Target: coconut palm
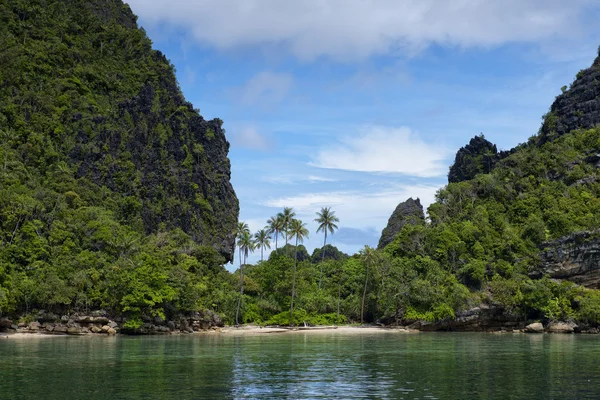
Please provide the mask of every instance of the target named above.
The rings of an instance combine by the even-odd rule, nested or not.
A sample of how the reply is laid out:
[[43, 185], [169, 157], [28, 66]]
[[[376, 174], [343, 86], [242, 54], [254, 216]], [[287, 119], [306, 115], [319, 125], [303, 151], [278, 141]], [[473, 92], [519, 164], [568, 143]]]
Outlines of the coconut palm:
[[254, 238], [254, 243], [256, 248], [260, 248], [261, 252], [261, 261], [263, 261], [263, 252], [265, 248], [271, 249], [270, 248], [270, 241], [271, 237], [269, 233], [269, 229], [270, 228], [266, 227], [262, 229], [255, 233]]
[[361, 260], [366, 269], [365, 274], [365, 282], [363, 294], [362, 298], [361, 315], [361, 323], [365, 322], [364, 321], [364, 313], [366, 294], [368, 282], [369, 274], [369, 269], [375, 266], [379, 261], [379, 254], [377, 250], [365, 244], [365, 247], [359, 252]]
[[246, 263], [249, 252], [253, 252], [254, 248], [254, 243], [251, 236], [249, 231], [242, 231], [241, 235], [238, 238], [237, 244], [240, 250], [240, 254], [244, 254], [244, 264], [241, 264], [241, 258], [240, 261], [240, 296], [239, 296], [235, 319], [237, 326], [239, 323], [239, 312], [243, 295], [244, 285], [244, 280], [243, 267]]
[[274, 235], [275, 241], [276, 251], [278, 247], [278, 236], [283, 232], [284, 226], [284, 218], [282, 213], [278, 213], [276, 216], [270, 217], [267, 223], [268, 233]]
[[[234, 233], [236, 239], [239, 239], [243, 234], [247, 232], [249, 234], [250, 234], [250, 230], [248, 225], [246, 222], [240, 221], [239, 221], [236, 226], [233, 233]], [[241, 247], [240, 249], [238, 245], [240, 266], [241, 268], [242, 258], [242, 252]]]
[[302, 223], [302, 221], [296, 219], [292, 219], [289, 224], [287, 232], [287, 237], [291, 239], [295, 238], [296, 247], [295, 250], [295, 260], [293, 274], [292, 292], [290, 312], [290, 324], [293, 324], [293, 313], [295, 292], [295, 288], [297, 265], [297, 258], [298, 250], [297, 252], [298, 242], [302, 243], [304, 239], [308, 237], [309, 233], [308, 229], [306, 228], [306, 224]]
[[283, 221], [284, 226], [283, 229], [284, 235], [285, 233], [286, 254], [287, 256], [287, 247], [289, 236], [288, 231], [289, 233], [291, 223], [295, 216], [296, 215], [292, 207], [284, 207], [284, 209], [282, 213], [281, 213]]
[[[324, 231], [324, 242], [322, 250], [322, 263], [324, 260], [326, 250], [325, 249], [327, 238], [328, 232], [332, 234], [339, 228], [336, 224], [340, 220], [335, 216], [335, 212], [331, 211], [331, 207], [323, 207], [320, 212], [317, 212], [317, 217], [314, 221], [319, 224], [317, 231], [318, 232]], [[321, 289], [322, 271], [322, 264], [320, 267], [320, 274], [318, 288]]]

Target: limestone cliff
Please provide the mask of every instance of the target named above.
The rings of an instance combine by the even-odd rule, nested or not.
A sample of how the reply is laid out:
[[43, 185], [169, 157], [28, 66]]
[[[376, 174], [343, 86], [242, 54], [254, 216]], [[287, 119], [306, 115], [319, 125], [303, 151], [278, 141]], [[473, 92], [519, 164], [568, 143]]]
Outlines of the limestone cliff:
[[123, 223], [147, 234], [180, 229], [191, 236], [197, 243], [214, 247], [230, 261], [233, 256], [234, 238], [232, 234], [239, 214], [238, 200], [230, 182], [229, 145], [220, 119], [205, 120], [184, 97], [177, 83], [174, 67], [160, 51], [152, 49], [152, 44], [129, 7], [120, 0], [10, 0], [0, 4], [0, 128], [6, 134], [10, 148], [5, 153], [12, 158], [4, 163], [21, 163], [29, 175], [28, 179], [66, 196], [72, 207], [103, 207]]
[[542, 245], [539, 268], [538, 268], [530, 274], [535, 277], [539, 277], [543, 275], [548, 275], [553, 278], [568, 280], [589, 288], [600, 289], [600, 230], [590, 232], [588, 231], [575, 233], [551, 242], [547, 242]]
[[551, 106], [550, 111], [544, 117], [544, 122], [541, 128], [540, 142], [543, 143], [570, 132], [572, 129], [589, 129], [594, 127], [600, 123], [600, 53], [593, 63], [591, 67], [580, 71], [577, 75], [575, 80], [568, 89], [565, 85], [562, 92], [555, 100]]
[[424, 221], [424, 211], [419, 199], [414, 200], [412, 197], [407, 200], [399, 204], [398, 205], [390, 217], [387, 226], [383, 229], [377, 249], [382, 249], [392, 242], [397, 235], [407, 223], [416, 224]]

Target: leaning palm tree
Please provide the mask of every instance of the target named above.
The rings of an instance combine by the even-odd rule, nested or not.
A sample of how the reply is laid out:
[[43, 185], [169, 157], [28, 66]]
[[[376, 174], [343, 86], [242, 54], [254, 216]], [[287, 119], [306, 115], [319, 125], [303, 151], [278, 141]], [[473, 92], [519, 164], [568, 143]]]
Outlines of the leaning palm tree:
[[366, 294], [368, 282], [369, 274], [369, 268], [374, 266], [378, 263], [379, 259], [379, 254], [377, 250], [365, 244], [365, 247], [359, 252], [361, 260], [366, 269], [364, 291], [363, 291], [361, 311], [361, 323], [365, 322], [364, 321], [364, 313]]
[[[326, 249], [325, 249], [327, 238], [327, 234], [328, 232], [332, 234], [339, 228], [336, 224], [340, 220], [335, 216], [335, 212], [331, 211], [331, 207], [323, 207], [320, 212], [317, 212], [317, 217], [314, 221], [318, 223], [319, 225], [316, 232], [324, 231], [324, 244], [322, 250], [322, 263], [324, 260]], [[320, 274], [318, 288], [321, 289], [322, 271], [322, 264], [320, 267]]]
[[260, 248], [261, 252], [261, 261], [263, 261], [263, 252], [265, 248], [271, 249], [270, 248], [270, 241], [271, 237], [269, 233], [269, 229], [270, 228], [266, 227], [262, 229], [255, 233], [254, 238], [254, 243], [256, 248]]
[[302, 221], [293, 218], [290, 222], [289, 227], [287, 233], [288, 238], [291, 239], [295, 238], [296, 245], [295, 252], [295, 258], [293, 274], [292, 292], [290, 312], [290, 324], [293, 325], [293, 313], [295, 292], [295, 288], [297, 265], [297, 257], [298, 253], [297, 249], [299, 241], [301, 244], [304, 239], [308, 237], [309, 233], [308, 229], [306, 228], [306, 224], [302, 223]]
[[242, 264], [240, 258], [240, 295], [238, 301], [235, 318], [236, 325], [239, 325], [239, 313], [242, 299], [243, 295], [244, 286], [244, 282], [243, 265], [245, 265], [247, 260], [248, 254], [254, 250], [254, 244], [251, 236], [249, 231], [243, 231], [238, 238], [237, 244], [240, 250], [240, 256], [243, 252], [244, 256], [244, 264]]
[[274, 235], [275, 241], [276, 251], [278, 247], [278, 236], [283, 232], [284, 226], [283, 213], [279, 213], [275, 216], [271, 217], [267, 221], [268, 233]]
[[281, 212], [284, 228], [283, 226], [283, 231], [285, 235], [286, 253], [287, 256], [287, 247], [289, 236], [289, 232], [291, 223], [295, 216], [296, 215], [292, 207], [284, 207], [284, 209], [282, 213]]

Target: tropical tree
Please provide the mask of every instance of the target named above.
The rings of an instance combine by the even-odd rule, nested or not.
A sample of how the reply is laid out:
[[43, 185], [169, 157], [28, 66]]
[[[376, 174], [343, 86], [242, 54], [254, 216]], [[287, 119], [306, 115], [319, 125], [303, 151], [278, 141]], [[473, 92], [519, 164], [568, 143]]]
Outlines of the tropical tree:
[[377, 250], [365, 244], [365, 247], [359, 251], [361, 261], [365, 268], [365, 281], [362, 299], [361, 312], [361, 323], [364, 323], [364, 312], [366, 295], [369, 276], [369, 269], [375, 266], [379, 261], [379, 254]]
[[[314, 221], [319, 224], [317, 231], [318, 232], [324, 231], [324, 242], [322, 250], [322, 262], [324, 261], [325, 253], [325, 249], [327, 238], [327, 234], [328, 232], [332, 234], [338, 229], [336, 222], [339, 222], [339, 219], [335, 216], [335, 212], [331, 211], [331, 207], [323, 207], [320, 212], [317, 212], [317, 217]], [[322, 271], [322, 266], [320, 266], [320, 274], [318, 288], [321, 289]]]
[[261, 261], [263, 261], [263, 252], [265, 248], [271, 249], [270, 248], [270, 241], [271, 237], [269, 233], [269, 229], [270, 228], [266, 227], [256, 232], [254, 236], [254, 240], [255, 248], [260, 248], [261, 254]]
[[282, 213], [281, 213], [283, 221], [283, 231], [285, 234], [286, 254], [287, 256], [287, 247], [289, 236], [289, 232], [292, 220], [293, 220], [296, 214], [294, 212], [292, 207], [284, 207], [284, 209]]
[[246, 233], [250, 234], [250, 230], [248, 225], [246, 222], [240, 221], [239, 221], [235, 228], [234, 233], [237, 240], [238, 238], [238, 245], [240, 268], [242, 264], [242, 250], [239, 246], [239, 238], [241, 238], [244, 233]]
[[240, 251], [240, 255], [243, 254], [244, 256], [244, 264], [242, 264], [240, 258], [240, 294], [236, 310], [235, 320], [237, 326], [239, 323], [239, 312], [243, 295], [244, 285], [244, 277], [243, 268], [246, 263], [249, 252], [252, 252], [255, 248], [249, 231], [243, 231], [238, 238], [237, 244]]
[[276, 251], [278, 247], [278, 236], [283, 232], [284, 228], [284, 218], [282, 213], [278, 213], [278, 214], [268, 219], [267, 222], [268, 233], [274, 235], [275, 241]]
[[297, 219], [292, 219], [289, 224], [287, 232], [287, 237], [291, 239], [295, 238], [296, 247], [295, 250], [295, 258], [293, 274], [292, 291], [291, 303], [290, 310], [290, 324], [293, 324], [293, 314], [295, 291], [296, 276], [297, 266], [297, 251], [298, 243], [302, 243], [304, 239], [308, 237], [309, 232], [305, 224], [301, 221]]

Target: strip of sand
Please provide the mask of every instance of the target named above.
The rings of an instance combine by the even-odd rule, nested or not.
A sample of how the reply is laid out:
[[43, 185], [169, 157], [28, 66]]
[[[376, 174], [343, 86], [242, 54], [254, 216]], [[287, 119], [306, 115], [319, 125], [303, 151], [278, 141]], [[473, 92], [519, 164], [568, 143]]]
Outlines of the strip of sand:
[[368, 326], [327, 326], [287, 328], [267, 327], [263, 327], [252, 325], [247, 326], [222, 328], [220, 333], [231, 335], [247, 335], [270, 334], [334, 334], [354, 335], [382, 333], [400, 333], [419, 332], [402, 328], [392, 328]]
[[[196, 332], [193, 334], [204, 334], [217, 335], [221, 334], [235, 336], [245, 336], [271, 334], [332, 334], [355, 335], [369, 334], [392, 333], [411, 333], [419, 331], [402, 328], [394, 328], [370, 326], [335, 326], [299, 327], [292, 328], [286, 327], [264, 327], [253, 325], [243, 325], [245, 326], [234, 327], [230, 326], [213, 330]], [[109, 337], [106, 335], [95, 334], [77, 335], [49, 334], [38, 332], [24, 333], [20, 332], [12, 333], [0, 332], [0, 340], [15, 339], [21, 340], [28, 339], [32, 339], [81, 336], [96, 337]], [[184, 333], [178, 333], [177, 334], [184, 335]]]

